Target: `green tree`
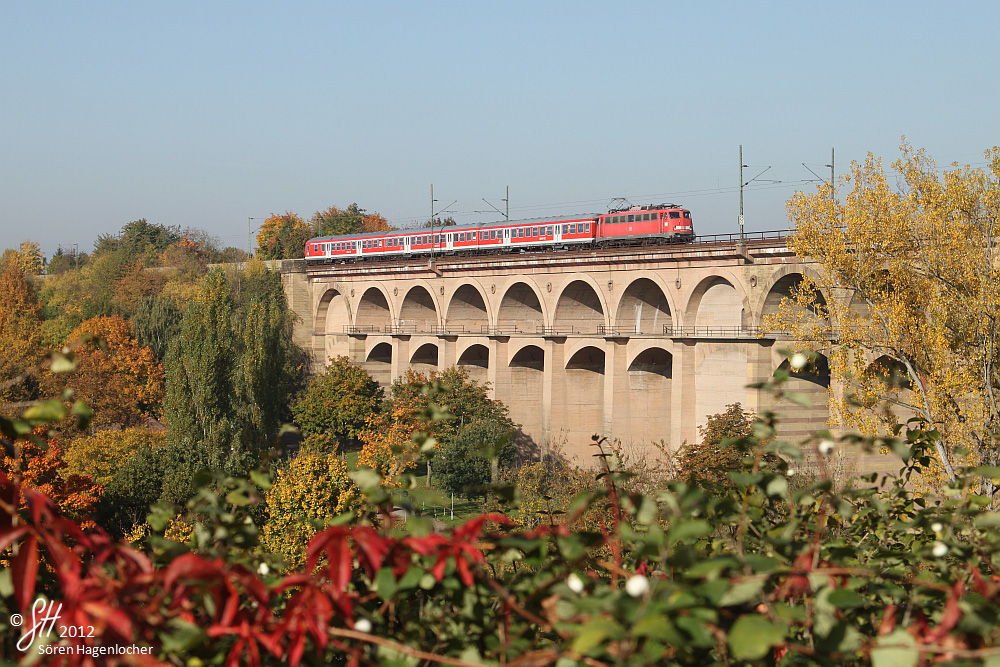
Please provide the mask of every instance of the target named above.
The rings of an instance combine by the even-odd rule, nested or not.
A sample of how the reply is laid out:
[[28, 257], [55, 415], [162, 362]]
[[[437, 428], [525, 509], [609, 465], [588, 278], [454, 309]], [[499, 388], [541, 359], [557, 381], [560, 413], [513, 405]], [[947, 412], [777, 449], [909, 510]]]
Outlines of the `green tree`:
[[336, 454], [304, 451], [291, 460], [288, 468], [278, 471], [276, 480], [265, 497], [269, 517], [263, 529], [262, 546], [279, 555], [293, 568], [301, 568], [305, 563], [306, 548], [309, 540], [318, 530], [326, 526], [338, 515], [351, 510], [359, 498], [347, 474], [346, 465]]
[[49, 275], [57, 275], [76, 268], [83, 262], [77, 263], [78, 259], [74, 254], [67, 252], [60, 246], [50, 259], [46, 267], [46, 273]]
[[[288, 416], [288, 399], [299, 383], [303, 357], [291, 340], [292, 322], [279, 276], [265, 269], [260, 262], [252, 262], [245, 272], [228, 277], [221, 269], [214, 269], [206, 276], [199, 298], [187, 308], [179, 335], [174, 338], [166, 359], [167, 387], [164, 409], [170, 428], [169, 440], [182, 468], [188, 471], [204, 467], [234, 475], [244, 475], [257, 464], [260, 452], [274, 444], [280, 423]], [[177, 479], [183, 481], [187, 473], [179, 472]]]
[[293, 416], [305, 435], [328, 433], [342, 443], [355, 439], [365, 426], [366, 419], [378, 411], [384, 397], [382, 388], [363, 368], [343, 356], [331, 358], [328, 366], [311, 379], [304, 393], [292, 406]]
[[498, 482], [500, 468], [508, 468], [514, 461], [516, 452], [513, 442], [513, 431], [508, 424], [495, 421], [473, 421], [460, 428], [454, 435], [442, 442], [434, 459], [435, 470], [441, 484], [447, 491], [469, 497], [481, 497], [487, 494], [489, 484]]
[[165, 357], [171, 341], [180, 332], [182, 316], [181, 310], [174, 300], [169, 297], [161, 295], [151, 295], [142, 297], [130, 320], [133, 332], [139, 344], [150, 348], [158, 359], [162, 361]]
[[182, 238], [179, 226], [166, 226], [149, 222], [144, 218], [127, 223], [122, 228], [118, 234], [101, 234], [95, 244], [94, 257], [110, 252], [122, 250], [128, 259], [133, 261], [148, 254], [155, 255], [169, 246], [178, 242]]

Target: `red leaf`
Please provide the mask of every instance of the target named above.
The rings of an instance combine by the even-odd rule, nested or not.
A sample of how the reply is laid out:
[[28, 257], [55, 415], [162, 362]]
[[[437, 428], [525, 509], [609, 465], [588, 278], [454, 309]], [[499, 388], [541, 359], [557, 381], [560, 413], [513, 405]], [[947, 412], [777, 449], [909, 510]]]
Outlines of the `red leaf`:
[[34, 598], [38, 569], [38, 552], [37, 537], [32, 533], [21, 544], [17, 555], [12, 562], [13, 583], [16, 601], [22, 611], [27, 610]]

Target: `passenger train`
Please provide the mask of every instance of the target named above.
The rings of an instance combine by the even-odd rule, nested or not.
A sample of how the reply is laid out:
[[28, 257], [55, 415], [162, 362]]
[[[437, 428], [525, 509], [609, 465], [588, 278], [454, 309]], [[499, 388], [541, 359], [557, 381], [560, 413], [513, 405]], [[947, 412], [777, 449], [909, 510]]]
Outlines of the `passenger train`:
[[598, 215], [532, 219], [491, 223], [402, 230], [312, 238], [306, 243], [305, 259], [315, 263], [364, 259], [408, 257], [419, 255], [441, 255], [512, 252], [563, 248], [691, 241], [695, 238], [690, 211], [674, 204], [642, 205]]

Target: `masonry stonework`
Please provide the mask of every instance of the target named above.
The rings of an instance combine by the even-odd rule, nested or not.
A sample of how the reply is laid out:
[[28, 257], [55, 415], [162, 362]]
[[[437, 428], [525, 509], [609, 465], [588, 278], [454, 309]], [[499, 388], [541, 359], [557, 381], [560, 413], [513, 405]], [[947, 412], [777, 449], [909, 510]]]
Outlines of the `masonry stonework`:
[[[345, 355], [364, 366], [381, 384], [388, 385], [408, 369], [428, 370], [460, 365], [476, 380], [489, 383], [494, 396], [504, 402], [521, 428], [523, 444], [536, 453], [554, 451], [589, 465], [593, 434], [620, 439], [635, 455], [654, 454], [653, 443], [662, 441], [672, 448], [697, 440], [706, 417], [737, 401], [753, 411], [768, 406], [770, 398], [745, 386], [768, 377], [784, 362], [780, 334], [761, 330], [763, 321], [805, 276], [815, 276], [815, 270], [792, 253], [782, 237], [747, 241], [466, 257], [448, 257], [306, 266], [303, 261], [282, 262], [281, 270], [291, 306], [298, 316], [296, 339], [312, 351], [315, 364], [322, 365], [332, 356]], [[812, 408], [779, 406], [783, 435], [795, 440], [827, 426], [830, 377], [822, 356], [814, 372], [794, 377], [791, 388], [812, 398]], [[862, 467], [878, 467], [878, 460], [865, 460]]]

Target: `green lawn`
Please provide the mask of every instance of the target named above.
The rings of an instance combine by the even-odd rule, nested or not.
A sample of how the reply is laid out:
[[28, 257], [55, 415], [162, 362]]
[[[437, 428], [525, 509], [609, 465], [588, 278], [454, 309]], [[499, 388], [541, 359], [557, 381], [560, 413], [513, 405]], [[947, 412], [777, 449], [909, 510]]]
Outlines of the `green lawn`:
[[[457, 495], [454, 498], [454, 509], [452, 509], [452, 497], [448, 492], [436, 486], [432, 477], [432, 486], [426, 486], [426, 464], [420, 463], [413, 473], [417, 481], [416, 488], [401, 492], [400, 496], [393, 501], [398, 505], [407, 503], [417, 514], [439, 519], [448, 527], [460, 524], [481, 513], [481, 503], [477, 500], [470, 500]], [[349, 470], [356, 469], [360, 450], [350, 450], [345, 453], [345, 460]], [[451, 518], [454, 510], [454, 519]]]

